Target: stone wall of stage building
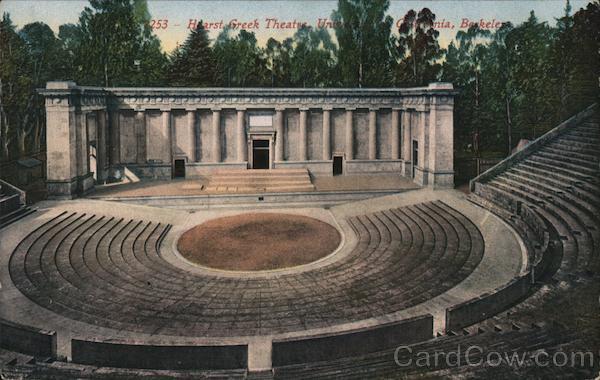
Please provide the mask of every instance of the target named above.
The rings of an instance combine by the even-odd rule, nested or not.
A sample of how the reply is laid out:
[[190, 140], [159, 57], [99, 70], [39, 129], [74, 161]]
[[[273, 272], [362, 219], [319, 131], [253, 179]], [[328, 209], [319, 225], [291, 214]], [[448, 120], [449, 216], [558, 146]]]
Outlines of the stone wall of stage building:
[[[333, 156], [343, 157], [343, 174], [390, 172], [412, 177], [418, 185], [437, 187], [453, 187], [453, 126], [452, 122], [454, 90], [450, 84], [436, 83], [420, 88], [396, 89], [295, 89], [107, 88], [80, 87], [71, 82], [50, 82], [40, 93], [46, 96], [48, 157], [48, 192], [53, 197], [73, 197], [91, 190], [95, 184], [119, 178], [128, 169], [143, 178], [172, 178], [175, 160], [184, 160], [186, 178], [200, 177], [221, 168], [252, 168], [252, 139], [269, 140], [271, 168], [307, 168], [315, 175], [332, 175]], [[412, 141], [418, 141], [418, 161], [412, 156]]]

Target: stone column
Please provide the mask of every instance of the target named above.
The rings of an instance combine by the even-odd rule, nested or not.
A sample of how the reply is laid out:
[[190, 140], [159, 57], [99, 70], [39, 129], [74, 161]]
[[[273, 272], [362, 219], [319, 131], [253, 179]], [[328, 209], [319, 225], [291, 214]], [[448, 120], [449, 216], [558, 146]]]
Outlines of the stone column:
[[323, 130], [322, 128], [323, 136], [323, 155], [322, 160], [332, 160], [331, 153], [331, 108], [323, 108]]
[[346, 111], [345, 137], [345, 146], [346, 160], [352, 160], [354, 156], [354, 143], [353, 120], [353, 112], [354, 108], [347, 108]]
[[111, 153], [110, 151], [111, 163], [112, 165], [116, 165], [120, 163], [120, 119], [120, 113], [118, 108], [114, 108], [110, 114], [110, 139]]
[[221, 162], [221, 138], [220, 134], [221, 130], [220, 125], [220, 109], [212, 109], [212, 130], [213, 138], [212, 142], [213, 162]]
[[376, 160], [377, 152], [377, 126], [376, 122], [377, 118], [377, 109], [369, 109], [369, 129], [368, 156], [369, 160]]
[[[427, 115], [424, 110], [417, 113], [418, 136], [418, 156], [419, 154], [418, 161], [417, 170], [415, 178], [418, 183], [423, 186], [428, 184], [428, 146], [427, 142], [428, 138], [428, 130], [426, 120]], [[421, 174], [418, 174], [420, 170]]]
[[404, 110], [402, 113], [402, 129], [403, 135], [402, 148], [404, 171], [404, 176], [408, 177], [412, 177], [411, 168], [411, 146], [412, 142], [411, 129], [411, 123], [412, 119], [410, 110]]
[[173, 159], [174, 146], [173, 148], [174, 142], [173, 133], [171, 129], [171, 112], [168, 110], [163, 110], [161, 116], [162, 114], [162, 130], [168, 138], [168, 140], [164, 143], [169, 145], [169, 155], [168, 162], [164, 163], [171, 163]]
[[237, 147], [237, 162], [244, 162], [248, 161], [246, 152], [247, 148], [247, 144], [245, 128], [245, 109], [237, 109], [237, 118], [236, 133], [237, 139], [236, 143]]
[[284, 109], [277, 108], [275, 114], [275, 126], [276, 132], [275, 161], [278, 162], [284, 161]]
[[196, 157], [195, 155], [196, 151], [196, 136], [195, 132], [196, 116], [196, 109], [187, 110], [188, 134], [188, 162], [196, 162]]
[[80, 112], [78, 115], [78, 121], [76, 134], [77, 144], [77, 176], [83, 176], [89, 172], [89, 150], [87, 138], [87, 112]]
[[[81, 194], [85, 194], [94, 187], [95, 181], [90, 169], [90, 144], [87, 117], [88, 113], [84, 111], [81, 111], [78, 124], [76, 137], [78, 142], [77, 146], [78, 156], [78, 168], [77, 172], [79, 177], [78, 180], [78, 192]], [[95, 123], [93, 127], [95, 128]]]
[[391, 120], [391, 138], [390, 136], [391, 144], [391, 160], [398, 160], [400, 157], [400, 143], [399, 138], [400, 134], [399, 109], [392, 109]]
[[107, 121], [107, 114], [106, 110], [101, 110], [96, 112], [97, 118], [97, 179], [99, 183], [104, 183], [106, 179], [107, 155], [107, 141], [106, 137], [107, 127], [106, 129]]
[[146, 161], [146, 141], [145, 136], [146, 132], [145, 123], [145, 110], [137, 110], [135, 114], [135, 131], [137, 147], [137, 153], [136, 162], [139, 164], [144, 164]]
[[308, 109], [304, 108], [300, 108], [299, 125], [299, 142], [298, 140], [299, 148], [299, 161], [307, 161], [307, 113]]

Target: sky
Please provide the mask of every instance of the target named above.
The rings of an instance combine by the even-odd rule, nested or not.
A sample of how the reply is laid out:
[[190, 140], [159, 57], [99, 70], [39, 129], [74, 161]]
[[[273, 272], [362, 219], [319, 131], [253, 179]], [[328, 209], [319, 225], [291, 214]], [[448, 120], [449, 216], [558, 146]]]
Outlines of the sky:
[[[337, 6], [337, 0], [272, 0], [250, 1], [223, 0], [219, 1], [203, 0], [148, 0], [148, 5], [155, 27], [159, 27], [155, 32], [160, 39], [164, 50], [170, 52], [179, 44], [184, 42], [189, 32], [188, 25], [195, 20], [211, 23], [213, 28], [210, 33], [210, 38], [216, 38], [222, 26], [229, 24], [255, 32], [259, 43], [263, 46], [270, 37], [281, 40], [294, 34], [296, 25], [304, 23], [317, 27], [319, 19], [329, 20], [332, 12]], [[542, 0], [530, 1], [508, 0], [463, 1], [451, 0], [422, 1], [412, 0], [390, 0], [389, 15], [393, 17], [395, 24], [410, 9], [430, 8], [440, 23], [440, 46], [446, 47], [458, 31], [467, 26], [469, 22], [483, 22], [492, 29], [507, 20], [517, 25], [527, 19], [531, 10], [535, 11], [537, 17], [554, 25], [556, 19], [564, 14], [565, 0]], [[57, 33], [60, 25], [67, 23], [76, 23], [83, 8], [90, 3], [86, 0], [0, 0], [0, 13], [9, 12], [14, 23], [19, 27], [35, 21], [41, 21], [47, 24]], [[588, 0], [572, 0], [573, 13], [586, 5]], [[398, 32], [394, 24], [393, 31]]]

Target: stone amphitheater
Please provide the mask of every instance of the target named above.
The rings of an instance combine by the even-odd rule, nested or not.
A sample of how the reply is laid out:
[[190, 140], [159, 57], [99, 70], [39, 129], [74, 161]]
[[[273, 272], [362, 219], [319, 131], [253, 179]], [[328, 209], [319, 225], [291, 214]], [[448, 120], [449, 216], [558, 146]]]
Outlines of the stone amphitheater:
[[[160, 201], [96, 196], [67, 201], [44, 201], [35, 205], [35, 211], [24, 206], [4, 212], [0, 226], [0, 374], [2, 379], [109, 379], [149, 378], [214, 379], [515, 378], [597, 378], [600, 367], [600, 326], [598, 298], [600, 286], [600, 114], [594, 105], [564, 122], [472, 181], [469, 195], [455, 190], [414, 189], [360, 200], [346, 200], [297, 205], [288, 203], [183, 207], [180, 199]], [[326, 223], [339, 232], [340, 244], [317, 260], [297, 266], [258, 271], [224, 270], [191, 262], [178, 251], [178, 239], [189, 229], [207, 222], [252, 212], [300, 216]], [[22, 199], [17, 189], [2, 185], [2, 197], [18, 205]], [[501, 355], [521, 354], [521, 363], [504, 360]]]

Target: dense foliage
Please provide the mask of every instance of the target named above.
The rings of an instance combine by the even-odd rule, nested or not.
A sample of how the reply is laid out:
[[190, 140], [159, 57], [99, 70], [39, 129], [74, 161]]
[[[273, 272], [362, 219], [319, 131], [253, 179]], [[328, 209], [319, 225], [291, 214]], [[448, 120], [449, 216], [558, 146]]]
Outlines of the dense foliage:
[[521, 25], [503, 24], [501, 28], [490, 31], [473, 26], [467, 30], [460, 30], [447, 49], [440, 48], [435, 22], [436, 16], [427, 8], [407, 11], [396, 30], [392, 19], [388, 14], [389, 0], [339, 0], [331, 18], [335, 23], [335, 30], [301, 27], [292, 37], [279, 41], [271, 37], [262, 47], [253, 32], [226, 28], [212, 41], [200, 21], [184, 43], [168, 55], [162, 50], [158, 39], [152, 32], [146, 0], [91, 0], [76, 24], [61, 25], [57, 36], [45, 23], [36, 22], [17, 29], [6, 13], [0, 23], [0, 161], [43, 149], [43, 105], [34, 92], [49, 80], [75, 80], [79, 85], [118, 86], [329, 87], [361, 87], [422, 86], [436, 80], [451, 81], [460, 92], [456, 99], [455, 122], [457, 155], [506, 155], [523, 139], [532, 139], [542, 134], [561, 120], [597, 100], [599, 91], [600, 65], [600, 1], [596, 0], [574, 13], [567, 0], [564, 15], [552, 24], [538, 21], [534, 13]]

